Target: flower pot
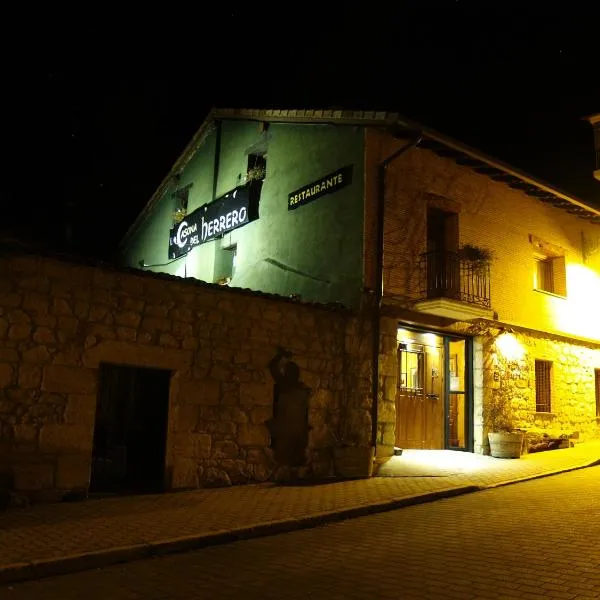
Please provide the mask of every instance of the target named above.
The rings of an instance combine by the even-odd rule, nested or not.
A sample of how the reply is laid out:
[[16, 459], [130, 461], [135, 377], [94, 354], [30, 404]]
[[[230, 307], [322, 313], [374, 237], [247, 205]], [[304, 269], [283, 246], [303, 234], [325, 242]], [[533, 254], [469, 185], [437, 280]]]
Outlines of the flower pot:
[[372, 474], [375, 448], [367, 446], [340, 446], [334, 448], [333, 454], [334, 462], [334, 469], [336, 476], [347, 479], [360, 478], [369, 478]]
[[490, 446], [490, 452], [492, 457], [501, 458], [520, 458], [522, 451], [523, 439], [524, 435], [523, 432], [491, 432], [487, 434]]

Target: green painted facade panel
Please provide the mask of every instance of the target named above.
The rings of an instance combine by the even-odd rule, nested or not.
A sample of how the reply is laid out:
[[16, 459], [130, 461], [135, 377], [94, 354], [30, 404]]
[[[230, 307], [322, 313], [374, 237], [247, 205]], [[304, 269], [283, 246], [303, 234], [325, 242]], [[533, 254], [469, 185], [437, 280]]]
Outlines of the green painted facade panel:
[[[221, 123], [220, 144], [217, 144], [218, 129], [213, 126], [180, 176], [179, 188], [191, 183], [188, 201], [188, 213], [213, 200], [213, 178], [215, 166], [215, 148], [220, 145], [216, 198], [245, 183], [250, 154], [260, 154], [266, 157], [266, 175], [262, 185], [257, 219], [214, 240], [193, 248], [187, 255], [168, 264], [168, 240], [176, 204], [173, 197], [174, 187], [169, 189], [126, 246], [126, 260], [130, 266], [137, 267], [142, 258], [147, 265], [160, 265], [148, 269], [214, 282], [227, 275], [231, 277], [229, 285], [288, 296], [297, 295], [304, 301], [336, 302], [354, 307], [358, 302], [362, 285], [364, 174], [364, 133], [361, 127], [302, 124], [273, 124], [265, 131], [258, 122], [228, 120]], [[288, 211], [288, 198], [291, 193], [343, 167], [352, 167], [352, 184], [325, 192], [321, 197]]]

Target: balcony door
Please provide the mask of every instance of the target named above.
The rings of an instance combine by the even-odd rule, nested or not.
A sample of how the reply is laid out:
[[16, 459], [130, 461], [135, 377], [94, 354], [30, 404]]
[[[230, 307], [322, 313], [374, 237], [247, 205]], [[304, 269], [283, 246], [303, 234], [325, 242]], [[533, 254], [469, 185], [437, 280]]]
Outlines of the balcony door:
[[460, 275], [458, 263], [455, 259], [458, 248], [458, 214], [431, 207], [427, 210], [427, 296], [435, 298], [444, 297], [454, 297], [459, 295], [460, 285]]

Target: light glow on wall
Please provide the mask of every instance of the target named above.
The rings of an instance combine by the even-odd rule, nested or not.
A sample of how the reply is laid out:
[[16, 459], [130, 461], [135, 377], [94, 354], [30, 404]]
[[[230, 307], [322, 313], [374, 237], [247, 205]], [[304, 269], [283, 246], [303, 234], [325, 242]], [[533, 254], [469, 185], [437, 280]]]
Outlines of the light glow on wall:
[[600, 298], [600, 275], [584, 265], [576, 264], [567, 264], [567, 300], [556, 299], [553, 303], [551, 309], [552, 324], [557, 330], [571, 333], [587, 338], [600, 339], [600, 315], [598, 309], [598, 298]]
[[525, 354], [525, 350], [514, 334], [509, 332], [504, 332], [498, 336], [495, 341], [496, 347], [499, 353], [505, 358], [510, 361], [521, 360]]

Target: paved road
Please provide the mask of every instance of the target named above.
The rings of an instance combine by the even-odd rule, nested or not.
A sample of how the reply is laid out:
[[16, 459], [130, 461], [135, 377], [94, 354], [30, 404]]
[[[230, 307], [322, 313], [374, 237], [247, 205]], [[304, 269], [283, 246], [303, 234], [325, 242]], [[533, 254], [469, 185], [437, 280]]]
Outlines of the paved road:
[[199, 551], [0, 588], [0, 600], [48, 600], [203, 599], [270, 600], [322, 599], [375, 600], [422, 598], [443, 599], [581, 599], [600, 598], [600, 466], [579, 471], [329, 525], [325, 527], [205, 549]]

